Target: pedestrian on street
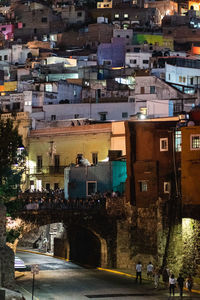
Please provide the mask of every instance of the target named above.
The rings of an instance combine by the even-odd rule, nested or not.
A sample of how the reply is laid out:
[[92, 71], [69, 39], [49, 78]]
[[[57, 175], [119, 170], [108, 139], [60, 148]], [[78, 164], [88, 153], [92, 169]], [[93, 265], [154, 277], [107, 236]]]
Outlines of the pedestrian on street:
[[186, 279], [186, 287], [188, 290], [190, 294], [193, 286], [193, 280], [191, 274], [189, 274], [189, 275]]
[[140, 280], [140, 285], [142, 281], [142, 265], [140, 261], [136, 264], [136, 282], [138, 282], [138, 277]]
[[147, 277], [148, 279], [152, 279], [153, 275], [153, 268], [154, 268], [152, 263], [150, 261], [149, 264], [147, 266]]
[[169, 292], [171, 297], [171, 294], [172, 292], [174, 297], [176, 283], [176, 279], [175, 278], [173, 273], [169, 278]]
[[159, 286], [160, 272], [159, 268], [156, 268], [154, 272], [154, 284], [155, 288], [158, 288]]
[[182, 274], [179, 274], [179, 278], [178, 276], [177, 281], [180, 293], [180, 297], [182, 298], [183, 294], [184, 278], [182, 276]]

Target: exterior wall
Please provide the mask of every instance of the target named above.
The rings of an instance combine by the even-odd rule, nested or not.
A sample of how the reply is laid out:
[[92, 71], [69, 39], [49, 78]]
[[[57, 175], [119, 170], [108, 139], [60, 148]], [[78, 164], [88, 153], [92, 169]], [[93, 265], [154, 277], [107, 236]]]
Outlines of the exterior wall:
[[[45, 113], [45, 120], [50, 121], [52, 115], [55, 115], [57, 120], [71, 119], [78, 118], [84, 118], [88, 119], [101, 120], [101, 113], [106, 113], [106, 120], [117, 120], [119, 121], [128, 119], [131, 115], [135, 114], [135, 104], [126, 102], [117, 103], [113, 102], [114, 103], [91, 103], [93, 104], [88, 103], [82, 104], [83, 103], [75, 104], [70, 104], [48, 105], [43, 105], [43, 109]], [[126, 113], [126, 117], [122, 117], [122, 113]]]
[[[200, 70], [198, 69], [182, 67], [170, 65], [166, 63], [165, 66], [165, 78], [166, 82], [172, 83], [175, 84], [179, 84], [183, 86], [189, 86], [194, 87], [195, 84], [198, 84], [197, 79], [200, 75]], [[182, 81], [184, 80], [180, 80], [180, 76], [181, 78], [185, 77], [185, 82]], [[193, 78], [193, 84], [191, 84], [191, 78]]]
[[[149, 52], [143, 53], [144, 52], [137, 53], [131, 52], [133, 53], [126, 53], [125, 62], [129, 67], [133, 67], [141, 69], [148, 69], [149, 67], [149, 60], [151, 56], [152, 58], [152, 53], [147, 53]], [[133, 62], [133, 60], [136, 60], [136, 62]], [[144, 61], [145, 59], [145, 63]]]
[[[176, 122], [137, 122], [125, 122], [126, 134], [127, 167], [127, 184], [126, 193], [128, 202], [132, 203], [138, 207], [148, 207], [156, 202], [159, 197], [166, 200], [170, 197], [173, 197], [176, 192], [175, 182], [178, 182], [178, 177], [177, 179], [174, 172], [173, 157], [173, 130], [176, 126]], [[168, 147], [166, 151], [161, 151], [160, 144], [162, 138], [167, 139]], [[164, 193], [164, 182], [168, 182], [171, 187], [169, 193]], [[179, 152], [176, 153], [177, 161], [177, 169], [180, 162]], [[141, 187], [143, 182], [146, 182], [147, 186], [145, 192]]]
[[199, 183], [200, 177], [199, 171], [200, 153], [200, 149], [191, 150], [191, 135], [196, 135], [194, 134], [200, 135], [200, 126], [192, 126], [190, 127], [183, 127], [182, 130], [182, 146], [181, 160], [182, 162], [181, 167], [182, 195], [182, 201], [183, 205], [194, 205], [196, 206], [200, 204], [199, 196], [200, 194], [200, 187]]
[[112, 168], [112, 190], [116, 192], [118, 191], [119, 192], [122, 194], [124, 193], [125, 189], [125, 182], [127, 177], [126, 166], [126, 161], [113, 161], [111, 162]]
[[126, 155], [126, 151], [125, 136], [125, 127], [124, 122], [112, 122], [112, 128], [111, 145], [111, 150], [122, 150], [122, 155]]
[[101, 44], [98, 46], [97, 55], [98, 64], [101, 65], [106, 65], [106, 63], [104, 62], [108, 61], [110, 62], [109, 66], [114, 67], [120, 67], [124, 66], [125, 62], [125, 43], [124, 39], [120, 38], [115, 38], [111, 44]]
[[[111, 124], [98, 124], [94, 125], [90, 125], [61, 128], [49, 128], [38, 130], [33, 130], [29, 138], [29, 156], [28, 158], [29, 162], [28, 169], [29, 167], [30, 180], [42, 180], [42, 185], [45, 189], [46, 183], [50, 183], [52, 190], [55, 183], [59, 183], [60, 188], [64, 188], [64, 167], [68, 166], [72, 163], [76, 164], [76, 160], [77, 154], [83, 154], [83, 157], [88, 159], [92, 164], [92, 153], [97, 153], [99, 161], [106, 159], [108, 155], [108, 151], [110, 148], [110, 144]], [[41, 169], [43, 172], [37, 172], [36, 164], [37, 156], [42, 156], [43, 165]], [[60, 166], [57, 171], [54, 167], [54, 155], [60, 155]]]
[[122, 38], [124, 38], [126, 43], [126, 45], [130, 45], [132, 44], [133, 36], [133, 30], [131, 29], [123, 30], [125, 29], [114, 29], [113, 32], [113, 37]]

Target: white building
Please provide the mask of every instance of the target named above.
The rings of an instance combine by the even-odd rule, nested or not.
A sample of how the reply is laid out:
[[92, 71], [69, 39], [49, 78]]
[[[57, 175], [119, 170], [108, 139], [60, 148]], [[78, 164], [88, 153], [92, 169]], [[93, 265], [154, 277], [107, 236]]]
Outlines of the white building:
[[31, 53], [31, 50], [23, 45], [17, 44], [16, 45], [12, 45], [12, 47], [10, 50], [9, 48], [5, 49], [0, 49], [0, 61], [6, 62], [12, 64], [25, 64], [27, 58], [29, 53]]
[[140, 53], [134, 52], [128, 52], [130, 53], [126, 53], [125, 60], [125, 64], [130, 67], [140, 69], [147, 69], [149, 68], [150, 58], [152, 57], [152, 53], [150, 52], [138, 52]]
[[125, 29], [127, 30], [121, 29], [113, 29], [113, 37], [122, 38], [126, 39], [125, 40], [125, 44], [127, 45], [131, 45], [133, 40], [133, 30], [131, 29]]

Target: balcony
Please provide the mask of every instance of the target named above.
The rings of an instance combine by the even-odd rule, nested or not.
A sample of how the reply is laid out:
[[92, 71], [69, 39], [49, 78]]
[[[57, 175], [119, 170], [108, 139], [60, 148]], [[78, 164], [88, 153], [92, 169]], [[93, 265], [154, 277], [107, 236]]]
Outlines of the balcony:
[[34, 167], [28, 168], [28, 173], [32, 175], [41, 175], [48, 174], [52, 175], [59, 174], [64, 174], [64, 168], [67, 166], [46, 166], [42, 167]]

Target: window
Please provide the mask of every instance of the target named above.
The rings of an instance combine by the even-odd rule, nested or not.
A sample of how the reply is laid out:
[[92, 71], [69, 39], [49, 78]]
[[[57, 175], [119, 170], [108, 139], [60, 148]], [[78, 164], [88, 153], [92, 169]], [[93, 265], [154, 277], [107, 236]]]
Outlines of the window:
[[51, 121], [57, 120], [56, 119], [56, 115], [51, 115]]
[[186, 81], [186, 77], [183, 77], [183, 83], [187, 82]]
[[77, 15], [77, 17], [81, 17], [82, 16], [82, 12], [78, 12]]
[[129, 97], [128, 102], [135, 102], [135, 98], [133, 97]]
[[141, 114], [145, 116], [146, 114], [147, 116], [147, 107], [140, 107], [140, 109], [139, 109]]
[[46, 183], [46, 190], [48, 190], [49, 192], [50, 188], [50, 183]]
[[114, 16], [116, 20], [117, 19], [119, 18], [119, 14], [115, 14]]
[[171, 78], [169, 73], [168, 76], [168, 80], [172, 79]]
[[54, 183], [54, 190], [55, 190], [59, 189], [59, 183]]
[[126, 38], [129, 39], [130, 38], [129, 35], [126, 35]]
[[96, 193], [97, 191], [97, 182], [95, 181], [87, 181], [86, 184], [86, 190], [87, 196], [91, 196], [91, 195]]
[[190, 138], [190, 150], [200, 150], [200, 135], [194, 134], [196, 135], [191, 135]]
[[141, 181], [139, 182], [140, 192], [147, 192], [148, 188], [147, 183], [147, 181]]
[[147, 60], [143, 60], [143, 64], [148, 64], [150, 62]]
[[182, 76], [179, 76], [179, 82], [182, 82]]
[[52, 92], [53, 90], [52, 84], [46, 84], [45, 87], [45, 91], [48, 92]]
[[41, 22], [43, 23], [47, 23], [47, 17], [42, 17]]
[[193, 78], [194, 77], [190, 78], [190, 84], [193, 85]]
[[145, 88], [143, 87], [140, 88], [140, 93], [143, 94], [145, 93]]
[[103, 60], [103, 65], [106, 66], [111, 66], [112, 62], [111, 60]]
[[2, 56], [0, 56], [0, 61], [2, 61]]
[[182, 140], [181, 131], [179, 130], [180, 131], [175, 131], [175, 150], [176, 152], [180, 152], [181, 150], [181, 146]]
[[6, 31], [6, 27], [2, 27], [1, 30], [2, 31]]
[[168, 151], [168, 138], [160, 138], [160, 151]]
[[102, 121], [105, 121], [106, 119], [107, 112], [101, 112], [103, 113], [99, 113], [100, 117], [101, 122]]
[[150, 94], [155, 94], [155, 86], [150, 86]]
[[8, 60], [8, 55], [4, 55], [4, 60]]
[[127, 19], [128, 19], [129, 15], [128, 17], [128, 14], [124, 14], [124, 18]]
[[54, 158], [54, 160], [55, 172], [59, 172], [60, 162], [60, 155], [55, 155]]
[[130, 63], [133, 64], [137, 64], [137, 60], [135, 59], [130, 59]]
[[40, 172], [42, 168], [42, 156], [37, 156], [37, 172]]
[[92, 153], [92, 162], [95, 166], [98, 162], [98, 153]]
[[169, 194], [170, 192], [170, 182], [164, 182], [164, 193]]
[[74, 119], [78, 119], [79, 118], [79, 114], [75, 114], [74, 117]]
[[128, 118], [128, 113], [126, 112], [122, 112], [122, 118]]

